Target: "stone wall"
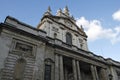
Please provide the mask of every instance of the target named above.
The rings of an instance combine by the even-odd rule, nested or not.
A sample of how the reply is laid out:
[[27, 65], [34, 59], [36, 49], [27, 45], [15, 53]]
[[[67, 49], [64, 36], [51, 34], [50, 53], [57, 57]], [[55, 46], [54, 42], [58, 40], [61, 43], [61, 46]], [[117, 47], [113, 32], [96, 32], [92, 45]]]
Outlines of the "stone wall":
[[[106, 59], [100, 56], [94, 54], [87, 49], [87, 41], [85, 36], [79, 35], [75, 32], [69, 29], [62, 25], [60, 25], [46, 18], [45, 19], [41, 28], [46, 31], [43, 31], [36, 28], [32, 28], [31, 26], [24, 24], [15, 19], [11, 18], [8, 19], [6, 19], [6, 22], [0, 24], [0, 32], [1, 30], [0, 37], [0, 80], [12, 80], [20, 78], [22, 80], [42, 80], [47, 79], [48, 75], [50, 77], [49, 80], [83, 80], [81, 79], [88, 80], [98, 80], [119, 80], [120, 74], [120, 63], [111, 59]], [[66, 44], [66, 34], [67, 32], [71, 33], [72, 37], [73, 45]], [[83, 39], [84, 46], [80, 48], [80, 39]], [[57, 21], [64, 23], [64, 20]], [[72, 29], [77, 30], [77, 27]], [[57, 34], [56, 38], [54, 34], [55, 33]], [[110, 79], [110, 74], [112, 78], [113, 79]], [[21, 73], [21, 70], [23, 74], [19, 74]]]

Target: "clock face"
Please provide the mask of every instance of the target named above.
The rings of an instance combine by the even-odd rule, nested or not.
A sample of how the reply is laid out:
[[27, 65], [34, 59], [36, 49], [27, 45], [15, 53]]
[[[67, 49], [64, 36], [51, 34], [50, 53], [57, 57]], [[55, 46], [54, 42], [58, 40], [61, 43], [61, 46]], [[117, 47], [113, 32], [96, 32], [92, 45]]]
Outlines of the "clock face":
[[65, 21], [66, 26], [71, 27], [72, 27], [70, 22], [66, 20]]
[[81, 39], [78, 40], [80, 41], [78, 42], [83, 43], [83, 40]]

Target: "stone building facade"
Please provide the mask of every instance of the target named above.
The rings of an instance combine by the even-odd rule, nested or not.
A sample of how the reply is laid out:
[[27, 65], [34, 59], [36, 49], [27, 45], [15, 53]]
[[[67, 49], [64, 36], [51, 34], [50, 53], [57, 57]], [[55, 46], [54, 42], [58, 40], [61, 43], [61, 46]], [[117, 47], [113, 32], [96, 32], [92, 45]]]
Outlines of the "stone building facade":
[[20, 21], [14, 18], [9, 16], [5, 19], [4, 23], [0, 23], [0, 80], [120, 80], [120, 63], [111, 59], [110, 58], [106, 59], [101, 56], [96, 55], [88, 50], [87, 41], [87, 36], [82, 27], [82, 25], [80, 29], [76, 24], [75, 20], [71, 15], [70, 17], [69, 11], [67, 7], [65, 7], [63, 11], [60, 9], [58, 10], [56, 15], [52, 15], [50, 7], [49, 7], [47, 11], [44, 14], [40, 22], [37, 27], [38, 28], [35, 28]]

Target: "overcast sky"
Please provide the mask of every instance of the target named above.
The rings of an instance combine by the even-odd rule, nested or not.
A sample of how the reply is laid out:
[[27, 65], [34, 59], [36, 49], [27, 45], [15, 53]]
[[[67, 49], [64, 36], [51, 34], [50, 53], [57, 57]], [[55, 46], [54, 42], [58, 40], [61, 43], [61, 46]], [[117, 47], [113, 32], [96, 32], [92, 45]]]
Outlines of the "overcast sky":
[[50, 6], [52, 11], [52, 15], [56, 15], [56, 13], [59, 8], [63, 9], [66, 6], [68, 6], [71, 16], [73, 15], [76, 20], [76, 22], [78, 25], [79, 26], [82, 24], [86, 33], [88, 36], [88, 44], [89, 50], [95, 54], [100, 55], [106, 58], [111, 58], [117, 61], [120, 61], [120, 0], [0, 0], [0, 22], [4, 22], [5, 19], [7, 15], [14, 17], [23, 22], [33, 26], [34, 27], [36, 27], [40, 21], [45, 11], [47, 10], [48, 6]]

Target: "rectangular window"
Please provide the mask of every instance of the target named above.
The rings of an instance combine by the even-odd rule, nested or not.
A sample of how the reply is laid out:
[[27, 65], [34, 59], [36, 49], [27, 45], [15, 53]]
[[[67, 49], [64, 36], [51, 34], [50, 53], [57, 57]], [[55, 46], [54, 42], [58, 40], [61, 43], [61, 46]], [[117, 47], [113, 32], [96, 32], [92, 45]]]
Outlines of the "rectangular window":
[[44, 76], [45, 79], [43, 80], [51, 80], [51, 65], [45, 65], [45, 78]]

